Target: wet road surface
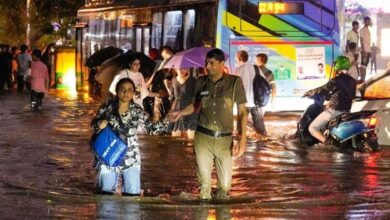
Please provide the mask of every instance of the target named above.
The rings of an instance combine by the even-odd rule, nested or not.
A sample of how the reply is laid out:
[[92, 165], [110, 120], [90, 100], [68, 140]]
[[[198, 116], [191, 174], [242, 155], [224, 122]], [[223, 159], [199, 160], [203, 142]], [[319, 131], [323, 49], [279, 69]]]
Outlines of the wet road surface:
[[28, 107], [28, 94], [0, 94], [0, 219], [45, 219], [49, 218], [70, 219], [247, 219], [390, 219], [390, 148], [384, 148], [379, 152], [369, 155], [357, 155], [341, 152], [334, 148], [314, 147], [307, 149], [294, 142], [281, 139], [282, 134], [293, 132], [298, 113], [280, 113], [266, 115], [266, 125], [271, 136], [269, 140], [263, 143], [249, 143], [245, 155], [235, 161], [231, 199], [206, 203], [184, 198], [180, 193], [197, 193], [197, 183], [195, 171], [195, 163], [192, 147], [185, 139], [175, 139], [164, 136], [141, 136], [142, 172], [141, 179], [145, 197], [96, 196], [94, 188], [95, 172], [92, 167], [92, 158], [88, 144], [91, 131], [89, 124], [100, 103], [86, 94], [71, 95], [57, 91], [49, 94], [44, 100], [43, 109], [38, 112], [31, 112]]

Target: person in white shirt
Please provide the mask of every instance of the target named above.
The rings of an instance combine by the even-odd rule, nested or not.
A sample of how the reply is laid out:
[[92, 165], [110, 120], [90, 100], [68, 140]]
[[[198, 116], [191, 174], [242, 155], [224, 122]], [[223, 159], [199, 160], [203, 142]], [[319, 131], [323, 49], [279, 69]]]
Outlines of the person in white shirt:
[[[247, 102], [245, 105], [248, 113], [248, 125], [253, 128], [256, 133], [250, 137], [248, 137], [248, 141], [258, 141], [262, 139], [267, 135], [264, 120], [265, 107], [260, 107], [255, 105], [254, 99], [253, 88], [253, 81], [256, 74], [255, 68], [260, 68], [256, 65], [247, 63], [248, 59], [248, 55], [247, 51], [243, 50], [239, 50], [236, 55], [236, 60], [239, 66], [235, 70], [234, 74], [240, 76], [242, 79], [245, 91]], [[263, 78], [267, 78], [262, 71], [259, 71]], [[238, 129], [241, 126], [237, 126]]]
[[345, 55], [349, 60], [351, 64], [351, 66], [348, 71], [348, 74], [354, 78], [357, 82], [359, 80], [359, 76], [358, 61], [358, 54], [356, 51], [356, 43], [352, 42], [348, 45], [348, 51]]
[[352, 24], [352, 30], [351, 30], [347, 33], [346, 40], [346, 46], [345, 50], [347, 54], [349, 52], [349, 48], [348, 47], [350, 43], [355, 43], [357, 48], [359, 40], [359, 35], [358, 31], [359, 27], [359, 22], [355, 21], [353, 21]]
[[119, 72], [114, 78], [110, 85], [109, 90], [111, 94], [116, 95], [115, 89], [118, 81], [123, 78], [130, 78], [134, 83], [136, 87], [136, 91], [134, 93], [134, 102], [142, 107], [143, 106], [142, 101], [149, 93], [145, 85], [145, 81], [143, 75], [139, 71], [141, 63], [140, 64], [140, 59], [136, 58], [132, 58], [129, 63], [129, 68], [124, 69]]
[[18, 67], [17, 78], [18, 92], [22, 92], [25, 86], [29, 89], [29, 83], [27, 79], [31, 74], [30, 70], [32, 59], [31, 55], [27, 52], [28, 48], [28, 46], [27, 45], [23, 45], [20, 47], [21, 53], [16, 56], [17, 65]]
[[371, 34], [369, 28], [370, 25], [372, 25], [370, 17], [365, 17], [364, 20], [364, 26], [360, 31], [361, 54], [361, 58], [360, 75], [360, 81], [363, 82], [365, 81], [366, 71], [367, 65], [368, 65], [371, 54]]

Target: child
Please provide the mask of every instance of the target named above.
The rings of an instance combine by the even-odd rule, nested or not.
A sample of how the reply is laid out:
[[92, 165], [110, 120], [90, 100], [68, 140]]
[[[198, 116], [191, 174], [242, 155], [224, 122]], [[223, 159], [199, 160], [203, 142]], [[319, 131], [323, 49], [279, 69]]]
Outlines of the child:
[[37, 49], [35, 49], [32, 53], [31, 74], [31, 106], [34, 110], [38, 108], [40, 109], [42, 104], [42, 100], [44, 96], [44, 93], [48, 90], [49, 86], [49, 79], [48, 70], [46, 66], [43, 62], [40, 61], [41, 57], [41, 51]]

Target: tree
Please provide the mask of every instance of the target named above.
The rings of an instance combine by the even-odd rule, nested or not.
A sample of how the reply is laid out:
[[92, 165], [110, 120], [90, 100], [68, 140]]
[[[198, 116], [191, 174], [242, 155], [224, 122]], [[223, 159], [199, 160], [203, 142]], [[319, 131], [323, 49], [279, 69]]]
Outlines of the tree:
[[26, 16], [26, 6], [25, 0], [13, 0], [11, 4], [9, 1], [0, 1], [0, 43], [3, 43], [11, 45], [19, 45], [25, 42], [26, 36], [25, 32], [26, 32], [27, 21]]
[[[40, 48], [44, 47], [45, 45], [58, 39], [66, 39], [68, 30], [75, 24], [77, 16], [77, 11], [84, 3], [84, 1], [76, 0], [31, 0], [30, 16], [31, 32], [31, 47]], [[26, 0], [13, 0], [11, 4], [10, 1], [0, 1], [0, 42], [12, 45], [19, 45], [26, 42], [26, 28], [28, 22], [26, 12]], [[60, 30], [54, 31], [52, 23], [59, 23], [61, 26]]]

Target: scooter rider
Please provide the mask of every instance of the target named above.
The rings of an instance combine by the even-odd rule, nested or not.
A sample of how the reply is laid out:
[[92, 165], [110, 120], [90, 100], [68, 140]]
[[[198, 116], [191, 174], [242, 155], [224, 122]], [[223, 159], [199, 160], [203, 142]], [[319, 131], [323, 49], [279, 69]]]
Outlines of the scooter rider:
[[312, 96], [316, 94], [320, 94], [324, 96], [328, 100], [325, 104], [325, 108], [323, 112], [315, 118], [309, 127], [309, 131], [311, 135], [317, 139], [322, 143], [329, 144], [329, 140], [323, 135], [322, 130], [324, 129], [328, 122], [335, 118], [339, 115], [345, 112], [349, 112], [351, 108], [352, 102], [355, 96], [356, 90], [356, 81], [348, 73], [348, 71], [351, 66], [349, 59], [345, 56], [338, 56], [335, 60], [334, 71], [336, 76], [329, 81], [329, 82], [322, 86], [311, 90], [306, 92], [303, 97]]

